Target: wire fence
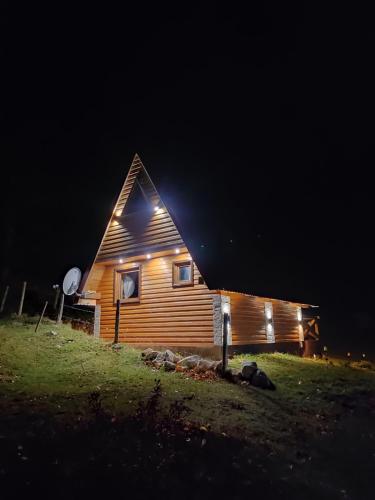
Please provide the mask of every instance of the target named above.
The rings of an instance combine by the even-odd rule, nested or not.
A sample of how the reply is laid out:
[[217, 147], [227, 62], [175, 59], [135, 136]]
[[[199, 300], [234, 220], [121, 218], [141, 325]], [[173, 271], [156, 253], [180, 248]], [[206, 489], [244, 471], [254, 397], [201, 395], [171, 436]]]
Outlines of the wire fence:
[[61, 301], [62, 292], [60, 288], [55, 286], [48, 290], [40, 288], [25, 281], [21, 283], [14, 283], [11, 285], [0, 285], [0, 317], [20, 318], [25, 316], [34, 317], [39, 317], [46, 304], [44, 317], [57, 322], [70, 323], [73, 328], [79, 330], [92, 334], [94, 325], [94, 307], [86, 306], [81, 306], [75, 303], [76, 297], [72, 297], [64, 296], [63, 304]]

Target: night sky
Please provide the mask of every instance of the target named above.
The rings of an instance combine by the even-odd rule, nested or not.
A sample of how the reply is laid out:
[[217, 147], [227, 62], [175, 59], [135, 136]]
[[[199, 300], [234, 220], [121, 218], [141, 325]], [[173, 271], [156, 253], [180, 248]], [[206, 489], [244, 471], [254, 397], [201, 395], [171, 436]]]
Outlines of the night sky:
[[374, 338], [373, 285], [373, 246], [374, 87], [373, 67], [375, 31], [371, 13], [343, 7], [327, 10], [314, 9], [300, 1], [293, 5], [254, 2], [253, 7], [209, 2], [194, 6], [190, 3], [136, 2], [136, 6], [119, 8], [106, 3], [99, 7], [37, 2], [2, 7], [1, 15], [1, 241], [0, 290], [9, 282], [16, 288], [25, 279], [43, 289], [59, 281], [69, 266], [79, 265], [83, 270], [94, 257], [116, 199], [135, 152], [139, 154], [166, 204], [208, 259], [226, 254], [225, 269], [231, 268], [240, 288], [247, 284], [250, 293], [321, 305], [322, 335], [329, 345], [369, 351]]

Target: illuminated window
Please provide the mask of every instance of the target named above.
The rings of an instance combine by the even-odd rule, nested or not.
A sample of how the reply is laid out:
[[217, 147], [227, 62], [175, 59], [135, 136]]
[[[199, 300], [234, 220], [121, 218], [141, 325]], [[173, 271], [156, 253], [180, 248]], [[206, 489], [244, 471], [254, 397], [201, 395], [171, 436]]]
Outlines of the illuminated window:
[[124, 270], [116, 270], [115, 275], [115, 301], [119, 299], [122, 303], [131, 302], [139, 302], [140, 298], [140, 267]]
[[193, 265], [192, 261], [184, 261], [180, 262], [173, 262], [173, 286], [190, 286], [194, 284], [193, 277]]

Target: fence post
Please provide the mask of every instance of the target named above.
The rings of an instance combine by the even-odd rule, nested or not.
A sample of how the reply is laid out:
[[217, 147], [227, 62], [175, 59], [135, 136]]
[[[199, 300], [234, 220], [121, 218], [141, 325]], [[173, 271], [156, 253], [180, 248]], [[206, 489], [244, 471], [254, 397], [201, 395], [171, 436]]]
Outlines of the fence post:
[[62, 320], [63, 311], [64, 305], [64, 298], [65, 296], [63, 292], [61, 295], [59, 310], [57, 320], [57, 324], [61, 324]]
[[116, 312], [115, 329], [114, 344], [116, 344], [118, 343], [119, 333], [120, 313], [120, 302], [119, 298], [116, 302]]
[[0, 308], [0, 312], [1, 314], [4, 310], [5, 305], [9, 290], [9, 285], [7, 285], [4, 292]]
[[19, 318], [22, 315], [24, 300], [27, 283], [25, 280], [23, 283], [21, 295], [19, 307], [18, 314]]
[[59, 296], [60, 292], [60, 289], [58, 285], [56, 287], [55, 299], [54, 300], [53, 309], [56, 310]]
[[36, 326], [35, 330], [35, 334], [36, 333], [38, 329], [44, 315], [46, 308], [48, 304], [48, 301], [46, 301], [44, 305], [44, 307], [41, 314]]

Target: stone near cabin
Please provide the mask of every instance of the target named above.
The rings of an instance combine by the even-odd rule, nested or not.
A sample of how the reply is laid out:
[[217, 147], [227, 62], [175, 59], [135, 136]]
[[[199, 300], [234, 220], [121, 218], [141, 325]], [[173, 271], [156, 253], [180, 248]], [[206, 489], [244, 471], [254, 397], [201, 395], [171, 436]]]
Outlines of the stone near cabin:
[[153, 361], [158, 356], [159, 352], [157, 351], [151, 350], [151, 351], [147, 353], [144, 357], [144, 360], [147, 361]]
[[214, 370], [215, 366], [215, 362], [210, 360], [208, 360], [201, 358], [198, 362], [196, 366], [196, 371], [199, 373], [205, 372], [210, 370]]
[[172, 352], [171, 350], [167, 349], [165, 352], [165, 360], [168, 361], [173, 362], [171, 363], [176, 363], [181, 360], [181, 357]]
[[242, 368], [241, 373], [244, 380], [251, 380], [254, 374], [257, 370], [257, 363], [255, 362], [246, 362], [242, 363]]
[[151, 348], [147, 348], [143, 351], [142, 351], [141, 355], [143, 358], [147, 356], [149, 353], [153, 352], [153, 349]]
[[48, 332], [45, 334], [48, 336], [57, 336], [58, 334], [58, 333], [52, 330]]
[[167, 360], [163, 362], [163, 367], [165, 371], [175, 371], [176, 367], [175, 363]]
[[216, 361], [215, 364], [214, 369], [217, 373], [221, 373], [222, 371], [223, 364], [222, 361]]
[[189, 369], [195, 369], [201, 359], [201, 357], [197, 355], [192, 355], [184, 358], [179, 361], [178, 364], [179, 365], [183, 366]]
[[276, 389], [276, 387], [263, 371], [259, 369], [257, 369], [255, 373], [253, 375], [251, 379], [251, 385], [265, 389], [274, 390]]
[[160, 351], [157, 355], [155, 359], [156, 362], [164, 362], [166, 358], [165, 353], [166, 352]]
[[115, 343], [113, 344], [112, 345], [112, 349], [116, 351], [121, 350], [123, 346], [119, 343]]

